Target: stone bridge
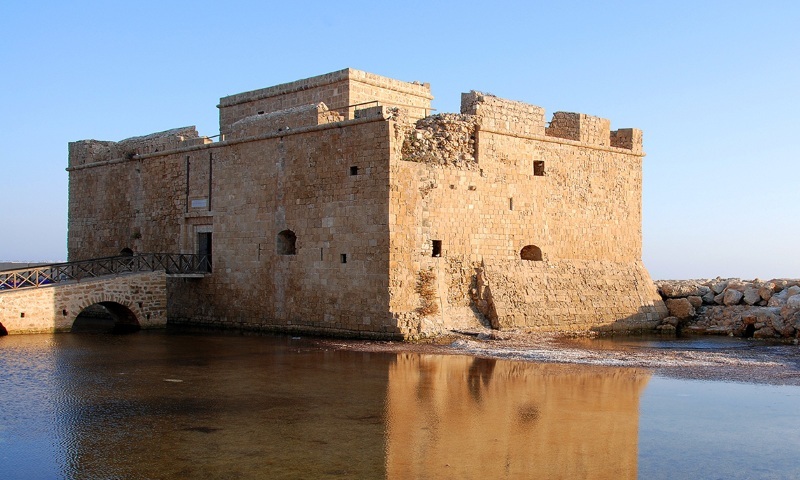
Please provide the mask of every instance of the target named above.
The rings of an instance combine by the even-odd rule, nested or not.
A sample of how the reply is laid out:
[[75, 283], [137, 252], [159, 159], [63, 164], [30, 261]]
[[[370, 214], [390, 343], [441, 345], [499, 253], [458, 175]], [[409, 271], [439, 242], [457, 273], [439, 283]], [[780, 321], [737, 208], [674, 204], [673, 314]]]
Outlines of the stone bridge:
[[114, 330], [133, 330], [165, 327], [167, 322], [167, 277], [191, 277], [202, 276], [210, 271], [210, 257], [192, 255], [148, 254], [123, 257], [114, 257], [78, 262], [41, 266], [24, 270], [0, 272], [0, 334], [46, 333], [71, 331], [78, 318], [90, 318], [99, 311], [114, 321]]

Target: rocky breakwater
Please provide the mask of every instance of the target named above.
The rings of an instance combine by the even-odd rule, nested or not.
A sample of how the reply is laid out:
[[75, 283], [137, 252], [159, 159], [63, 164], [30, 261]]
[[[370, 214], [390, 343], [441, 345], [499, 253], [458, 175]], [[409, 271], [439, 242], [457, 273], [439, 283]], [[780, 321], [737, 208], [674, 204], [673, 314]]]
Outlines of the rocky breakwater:
[[761, 338], [794, 338], [796, 343], [800, 337], [800, 280], [778, 279], [764, 281], [757, 279], [750, 281], [717, 278], [710, 280], [667, 280], [654, 282], [669, 311], [669, 315], [656, 328], [663, 333], [673, 333], [677, 332], [714, 334]]

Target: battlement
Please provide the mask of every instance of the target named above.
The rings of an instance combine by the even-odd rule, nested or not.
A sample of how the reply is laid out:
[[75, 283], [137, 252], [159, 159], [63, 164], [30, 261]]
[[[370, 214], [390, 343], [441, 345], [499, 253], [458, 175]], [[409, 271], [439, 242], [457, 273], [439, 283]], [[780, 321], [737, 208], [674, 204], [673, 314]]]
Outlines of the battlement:
[[636, 153], [642, 153], [642, 131], [630, 128], [610, 131], [610, 120], [581, 113], [555, 112], [549, 125], [545, 122], [545, 112], [542, 107], [505, 99], [475, 91], [461, 94], [461, 113], [475, 116], [480, 127], [485, 129], [519, 135], [532, 135], [556, 137], [596, 146], [624, 148]]
[[281, 111], [305, 105], [324, 103], [328, 108], [341, 114], [344, 119], [353, 119], [357, 106], [367, 103], [376, 102], [389, 107], [396, 106], [403, 107], [411, 118], [418, 119], [427, 116], [431, 110], [430, 103], [433, 98], [430, 92], [430, 85], [417, 82], [405, 82], [349, 68], [305, 79], [233, 95], [221, 98], [218, 107], [220, 111], [220, 132], [225, 135], [229, 134], [234, 123], [251, 116]]
[[178, 148], [213, 143], [209, 137], [200, 137], [197, 132], [195, 126], [188, 126], [155, 133], [143, 136], [133, 137], [117, 142], [110, 141], [84, 140], [69, 143], [69, 167], [75, 167], [88, 164], [119, 159], [127, 159], [132, 158], [136, 155], [141, 155], [166, 151]]
[[479, 125], [484, 128], [499, 131], [506, 131], [510, 133], [533, 135], [545, 135], [545, 113], [544, 108], [521, 102], [503, 99], [495, 96], [475, 91], [461, 94], [461, 113], [475, 116]]

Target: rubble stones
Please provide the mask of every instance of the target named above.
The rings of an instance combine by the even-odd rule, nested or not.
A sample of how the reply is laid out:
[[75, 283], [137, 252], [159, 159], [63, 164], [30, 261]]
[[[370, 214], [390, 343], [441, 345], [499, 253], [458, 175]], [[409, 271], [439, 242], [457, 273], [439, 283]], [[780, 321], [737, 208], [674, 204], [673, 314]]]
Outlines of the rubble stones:
[[[660, 294], [664, 299], [672, 317], [663, 320], [657, 329], [663, 333], [670, 333], [673, 326], [691, 332], [761, 338], [800, 338], [800, 280], [783, 279], [742, 281], [741, 279], [723, 279], [717, 278], [712, 280], [660, 281], [655, 282]], [[681, 306], [685, 309], [688, 304], [694, 308], [693, 316], [685, 318], [686, 312], [680, 312]], [[684, 297], [673, 297], [678, 292], [683, 293]], [[701, 299], [692, 294], [702, 292]], [[696, 305], [702, 299], [703, 306]]]

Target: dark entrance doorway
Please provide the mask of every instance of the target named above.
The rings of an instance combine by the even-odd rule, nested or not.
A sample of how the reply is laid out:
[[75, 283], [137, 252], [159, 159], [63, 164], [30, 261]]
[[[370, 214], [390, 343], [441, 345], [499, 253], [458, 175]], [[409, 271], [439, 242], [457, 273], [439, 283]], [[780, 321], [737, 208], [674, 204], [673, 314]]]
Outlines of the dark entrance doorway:
[[201, 257], [200, 264], [200, 269], [211, 273], [212, 239], [212, 232], [202, 232], [198, 234], [198, 253]]

